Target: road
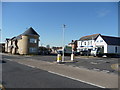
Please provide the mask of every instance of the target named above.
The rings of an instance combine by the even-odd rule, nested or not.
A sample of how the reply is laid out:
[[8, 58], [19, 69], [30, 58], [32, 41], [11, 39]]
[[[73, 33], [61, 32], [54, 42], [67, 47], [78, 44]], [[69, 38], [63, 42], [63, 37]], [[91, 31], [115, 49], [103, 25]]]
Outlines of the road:
[[[3, 85], [7, 88], [98, 88], [98, 87], [91, 85], [87, 84], [74, 80], [64, 77], [50, 73], [47, 71], [35, 68], [30, 67], [7, 60], [4, 58], [9, 58], [10, 60], [10, 58], [6, 56], [7, 57], [3, 56], [3, 60], [7, 62], [5, 63], [3, 63]], [[13, 58], [15, 59], [15, 57], [10, 57]]]
[[[64, 63], [64, 64], [69, 66], [70, 65], [74, 67], [86, 68], [90, 70], [103, 71], [104, 72], [118, 74], [118, 71], [117, 71], [111, 67], [113, 64], [117, 64], [118, 62], [118, 58], [89, 58], [91, 57], [84, 58], [80, 57], [76, 57], [74, 60], [78, 62], [72, 63]], [[48, 62], [56, 62], [56, 56], [51, 56], [49, 55], [45, 56], [47, 55], [43, 56], [43, 55], [32, 56], [26, 55], [28, 56], [20, 56], [15, 58], [19, 58], [17, 59], [22, 58], [31, 59], [31, 58], [36, 60], [40, 60]], [[70, 56], [65, 56], [65, 61], [70, 60]], [[11, 58], [11, 59], [15, 57], [11, 57], [9, 55], [9, 58]]]
[[[6, 87], [17, 87], [15, 88], [22, 87], [28, 87], [28, 88], [32, 87], [41, 88], [41, 87], [46, 88], [44, 87], [51, 88], [106, 88], [117, 88], [118, 86], [118, 76], [114, 74], [109, 74], [102, 72], [98, 72], [89, 70], [82, 68], [73, 67], [69, 66], [63, 64], [63, 65], [56, 64], [53, 62], [55, 58], [56, 57], [46, 56], [34, 56], [34, 59], [33, 56], [25, 56], [13, 55], [3, 54], [2, 57], [3, 60], [7, 62], [5, 63], [3, 63], [3, 83], [5, 86]], [[69, 57], [65, 58], [68, 59], [68, 58]]]

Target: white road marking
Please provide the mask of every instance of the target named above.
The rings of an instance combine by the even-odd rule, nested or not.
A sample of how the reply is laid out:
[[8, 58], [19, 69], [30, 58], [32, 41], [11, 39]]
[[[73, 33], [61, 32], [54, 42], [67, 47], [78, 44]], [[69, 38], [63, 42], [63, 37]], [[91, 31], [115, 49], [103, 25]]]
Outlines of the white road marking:
[[102, 70], [102, 72], [106, 72], [107, 73], [111, 71], [106, 70]]
[[81, 80], [71, 77], [61, 74], [55, 72], [49, 71], [47, 72], [54, 74], [68, 78], [82, 82], [88, 84], [102, 88], [107, 88], [96, 84], [95, 84], [85, 81]]
[[[34, 66], [30, 65], [19, 62], [17, 62], [17, 63], [28, 66], [28, 67], [37, 68]], [[10, 61], [14, 61], [12, 60], [7, 58], [3, 58]], [[16, 62], [16, 61], [15, 60], [15, 62]]]
[[98, 71], [100, 71], [100, 69], [94, 68], [93, 69], [93, 70]]
[[19, 62], [17, 63], [24, 65], [25, 65], [29, 67], [36, 68], [35, 66], [30, 65]]
[[3, 58], [10, 61], [14, 61], [12, 60], [7, 58]]
[[96, 62], [89, 62], [92, 64], [99, 64]]

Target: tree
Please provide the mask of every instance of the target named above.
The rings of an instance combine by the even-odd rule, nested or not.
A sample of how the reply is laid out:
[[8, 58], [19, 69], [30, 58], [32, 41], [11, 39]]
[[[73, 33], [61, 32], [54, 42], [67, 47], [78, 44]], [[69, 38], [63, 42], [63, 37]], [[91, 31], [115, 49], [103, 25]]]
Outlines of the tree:
[[49, 50], [50, 46], [50, 45], [46, 45], [46, 46]]

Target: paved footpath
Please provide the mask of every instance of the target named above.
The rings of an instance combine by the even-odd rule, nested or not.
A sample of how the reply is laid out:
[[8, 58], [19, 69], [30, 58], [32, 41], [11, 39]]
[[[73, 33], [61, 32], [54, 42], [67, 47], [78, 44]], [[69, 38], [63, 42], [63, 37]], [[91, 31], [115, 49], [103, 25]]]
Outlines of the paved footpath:
[[[76, 80], [89, 84], [97, 86], [103, 88], [118, 88], [118, 75], [110, 73], [109, 74], [104, 72], [99, 72], [91, 70], [86, 69], [84, 68], [80, 68], [69, 66], [68, 66], [61, 64], [54, 63], [42, 61], [41, 60], [37, 61], [39, 60], [29, 59], [12, 59], [12, 61], [18, 62], [18, 63], [22, 64], [35, 68], [37, 68], [48, 71], [48, 72], [62, 76]], [[6, 58], [8, 59], [6, 60], [11, 60], [11, 59]]]

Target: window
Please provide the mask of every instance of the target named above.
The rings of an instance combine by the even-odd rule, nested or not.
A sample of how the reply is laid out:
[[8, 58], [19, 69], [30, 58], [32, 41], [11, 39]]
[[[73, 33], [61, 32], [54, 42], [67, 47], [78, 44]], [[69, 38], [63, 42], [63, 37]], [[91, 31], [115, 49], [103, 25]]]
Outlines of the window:
[[92, 42], [91, 40], [91, 44], [92, 46]]
[[81, 42], [81, 47], [82, 45], [82, 40]]
[[81, 42], [79, 42], [79, 45], [81, 45]]
[[86, 45], [86, 42], [84, 42], [84, 45]]
[[88, 40], [88, 46], [90, 44]]
[[115, 47], [115, 53], [117, 53], [117, 47]]
[[30, 43], [37, 43], [37, 39], [31, 38], [30, 39]]
[[100, 40], [100, 42], [103, 42], [103, 40]]
[[32, 52], [37, 52], [37, 48], [31, 48], [33, 47], [29, 48], [29, 52], [34, 53]]
[[81, 45], [83, 43], [81, 42], [78, 44]]

